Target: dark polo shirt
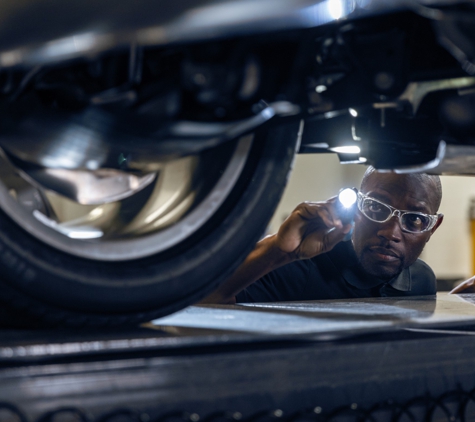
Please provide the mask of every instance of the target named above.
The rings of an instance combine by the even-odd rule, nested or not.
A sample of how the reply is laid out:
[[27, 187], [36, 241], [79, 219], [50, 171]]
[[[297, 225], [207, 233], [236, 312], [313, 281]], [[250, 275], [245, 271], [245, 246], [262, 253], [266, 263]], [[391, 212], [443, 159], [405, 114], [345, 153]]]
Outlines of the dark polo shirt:
[[371, 276], [364, 272], [359, 264], [351, 242], [341, 242], [330, 251], [308, 260], [297, 261], [282, 267], [266, 275], [241, 292], [236, 297], [237, 303], [254, 302], [300, 301], [311, 300], [398, 296], [436, 295], [436, 278], [430, 267], [419, 259], [394, 279], [387, 281]]

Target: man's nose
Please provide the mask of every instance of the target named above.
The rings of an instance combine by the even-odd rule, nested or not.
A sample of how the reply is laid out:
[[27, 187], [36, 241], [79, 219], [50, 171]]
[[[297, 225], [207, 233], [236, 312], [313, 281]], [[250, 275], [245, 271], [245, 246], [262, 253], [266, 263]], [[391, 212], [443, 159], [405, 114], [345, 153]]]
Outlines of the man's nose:
[[386, 222], [382, 223], [377, 233], [378, 237], [381, 237], [389, 241], [400, 242], [402, 239], [402, 231], [399, 220], [398, 216], [394, 216]]

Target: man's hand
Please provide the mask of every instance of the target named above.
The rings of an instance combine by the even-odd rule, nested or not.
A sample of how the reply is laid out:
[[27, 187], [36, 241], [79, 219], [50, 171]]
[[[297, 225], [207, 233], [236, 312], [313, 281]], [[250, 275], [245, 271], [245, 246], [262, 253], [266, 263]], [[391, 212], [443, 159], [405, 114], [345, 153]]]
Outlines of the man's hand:
[[450, 290], [449, 294], [466, 293], [475, 293], [475, 276], [474, 276], [469, 279], [466, 280], [457, 286], [451, 291]]
[[328, 200], [321, 202], [306, 202], [299, 204], [296, 208], [280, 227], [278, 232], [275, 236], [274, 243], [277, 248], [290, 256], [291, 260], [308, 259], [331, 250], [336, 244], [340, 242], [351, 229], [352, 225], [348, 224], [344, 225], [338, 216], [336, 207], [337, 197], [333, 197]]

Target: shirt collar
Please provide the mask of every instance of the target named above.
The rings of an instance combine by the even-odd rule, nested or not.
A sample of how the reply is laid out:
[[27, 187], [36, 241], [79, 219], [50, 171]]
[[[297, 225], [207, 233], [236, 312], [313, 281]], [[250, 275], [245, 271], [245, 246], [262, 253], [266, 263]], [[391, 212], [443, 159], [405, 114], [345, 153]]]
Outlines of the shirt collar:
[[410, 268], [405, 268], [399, 275], [393, 279], [388, 283], [390, 285], [395, 289], [399, 291], [411, 291], [412, 283], [411, 277]]

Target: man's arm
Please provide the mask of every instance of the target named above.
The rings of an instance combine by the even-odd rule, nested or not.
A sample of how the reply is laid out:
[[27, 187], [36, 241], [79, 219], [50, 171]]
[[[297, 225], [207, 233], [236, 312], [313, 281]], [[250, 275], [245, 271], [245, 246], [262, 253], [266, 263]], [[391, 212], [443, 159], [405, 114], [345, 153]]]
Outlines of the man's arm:
[[275, 240], [276, 234], [265, 238], [258, 242], [255, 248], [231, 277], [225, 282], [214, 292], [200, 303], [235, 303], [235, 296], [241, 291], [266, 274], [283, 265], [292, 262], [289, 255], [281, 251], [275, 244]]
[[284, 222], [276, 234], [267, 237], [260, 241], [233, 275], [214, 292], [200, 303], [235, 303], [235, 296], [244, 289], [266, 274], [284, 265], [300, 259], [308, 259], [331, 250], [336, 244], [340, 242], [351, 229], [351, 224], [343, 225], [336, 211], [335, 202], [337, 198], [332, 198], [327, 201], [321, 202], [306, 202], [299, 205]]

